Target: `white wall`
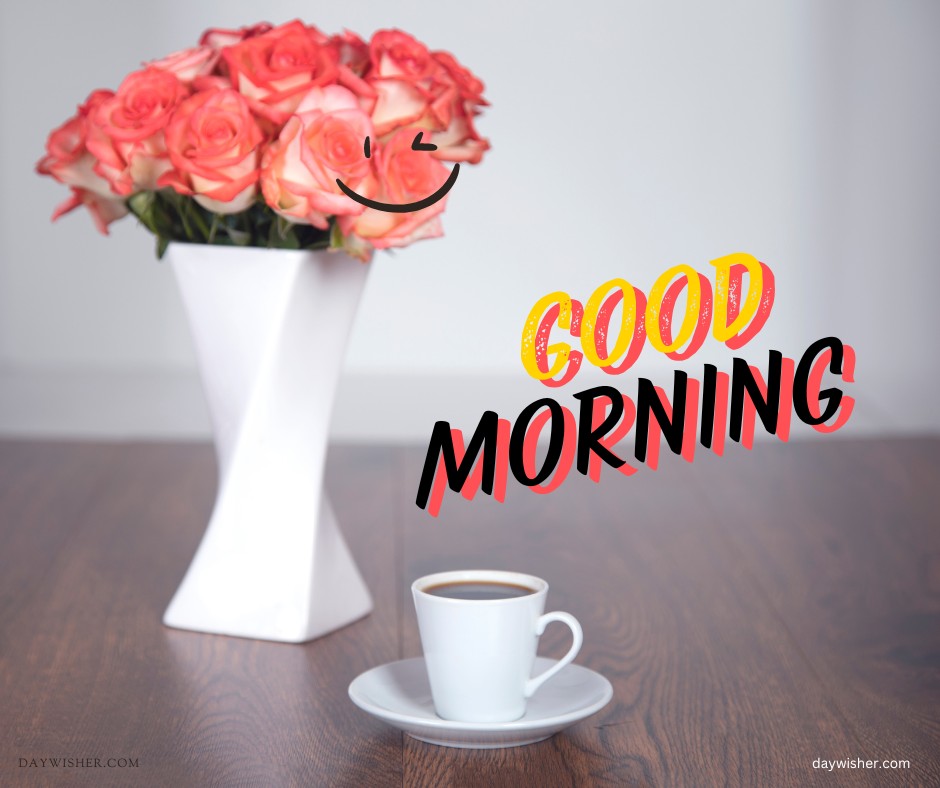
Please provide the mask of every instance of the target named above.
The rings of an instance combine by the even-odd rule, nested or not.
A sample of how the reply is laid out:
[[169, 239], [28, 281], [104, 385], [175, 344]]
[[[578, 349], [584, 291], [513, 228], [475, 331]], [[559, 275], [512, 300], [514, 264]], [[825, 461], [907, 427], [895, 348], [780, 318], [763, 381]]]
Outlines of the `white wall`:
[[[126, 219], [104, 240], [85, 216], [73, 215], [50, 227], [47, 218], [66, 190], [31, 170], [47, 135], [93, 87], [114, 87], [138, 62], [190, 45], [204, 28], [302, 17], [330, 32], [348, 27], [364, 35], [386, 25], [404, 28], [435, 48], [449, 49], [484, 79], [492, 106], [479, 125], [494, 145], [481, 167], [464, 167], [445, 214], [446, 238], [377, 257], [352, 342], [335, 425], [339, 438], [426, 438], [436, 418], [472, 425], [486, 408], [511, 409], [546, 392], [520, 369], [518, 347], [522, 322], [536, 297], [559, 288], [583, 299], [602, 281], [621, 275], [646, 291], [659, 272], [681, 261], [707, 272], [710, 258], [746, 250], [771, 265], [777, 277], [777, 304], [765, 330], [743, 353], [761, 363], [770, 347], [796, 357], [817, 337], [835, 334], [858, 349], [856, 430], [937, 430], [940, 420], [928, 397], [940, 380], [936, 349], [940, 188], [940, 109], [938, 101], [940, 6], [930, 0], [890, 2], [671, 3], [371, 2], [316, 4], [293, 2], [45, 2], [0, 6], [0, 417], [0, 432], [21, 434], [120, 435], [203, 434], [207, 428], [184, 317], [169, 269], [153, 261], [151, 236]], [[668, 378], [669, 366], [647, 349], [635, 373]], [[688, 368], [729, 361], [710, 341]], [[383, 399], [369, 400], [376, 383], [385, 387]], [[615, 382], [629, 391], [635, 374]]]

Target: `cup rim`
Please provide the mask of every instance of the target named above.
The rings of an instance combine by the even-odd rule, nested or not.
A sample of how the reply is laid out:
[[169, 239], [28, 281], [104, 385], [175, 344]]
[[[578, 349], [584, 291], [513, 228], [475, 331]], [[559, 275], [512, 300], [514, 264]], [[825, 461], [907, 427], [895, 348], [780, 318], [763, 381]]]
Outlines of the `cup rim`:
[[[546, 595], [549, 587], [547, 581], [539, 577], [525, 573], [505, 570], [468, 569], [444, 571], [423, 576], [415, 580], [411, 586], [413, 595], [417, 598], [419, 595], [436, 603], [462, 605], [499, 605], [526, 601], [533, 597]], [[518, 585], [532, 589], [534, 593], [509, 598], [485, 600], [457, 599], [429, 594], [424, 590], [430, 586], [450, 583], [475, 582], [491, 582]]]

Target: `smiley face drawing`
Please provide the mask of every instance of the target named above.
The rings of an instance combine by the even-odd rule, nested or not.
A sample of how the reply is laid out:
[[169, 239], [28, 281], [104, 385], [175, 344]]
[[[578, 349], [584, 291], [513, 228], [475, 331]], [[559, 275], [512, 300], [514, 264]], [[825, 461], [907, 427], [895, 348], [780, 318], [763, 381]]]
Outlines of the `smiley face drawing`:
[[[460, 167], [459, 163], [455, 163], [452, 171], [442, 186], [430, 195], [420, 200], [402, 204], [380, 202], [361, 196], [337, 178], [336, 183], [346, 196], [360, 204], [379, 211], [394, 213], [404, 213], [422, 210], [442, 199], [452, 188], [458, 177]], [[419, 131], [412, 142], [411, 149], [415, 151], [432, 151], [437, 149], [436, 145], [429, 143], [421, 143], [423, 132]], [[366, 158], [371, 158], [370, 139], [367, 135], [364, 144], [364, 154]]]

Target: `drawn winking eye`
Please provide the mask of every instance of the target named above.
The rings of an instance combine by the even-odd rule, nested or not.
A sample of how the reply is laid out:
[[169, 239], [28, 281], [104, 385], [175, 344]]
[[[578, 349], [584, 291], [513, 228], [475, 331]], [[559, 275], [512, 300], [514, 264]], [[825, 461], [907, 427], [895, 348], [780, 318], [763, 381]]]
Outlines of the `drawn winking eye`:
[[[419, 131], [412, 143], [411, 150], [416, 151], [432, 151], [437, 150], [437, 145], [430, 143], [425, 143], [421, 142], [423, 135], [423, 131]], [[364, 154], [365, 158], [371, 158], [371, 143], [370, 136], [366, 136], [364, 142]]]
[[419, 131], [412, 143], [411, 148], [414, 151], [432, 151], [437, 150], [437, 146], [432, 143], [422, 143], [423, 131]]
[[[460, 169], [460, 164], [455, 162], [453, 168], [443, 185], [431, 195], [412, 202], [401, 204], [382, 202], [360, 195], [344, 183], [340, 178], [336, 178], [336, 183], [339, 189], [348, 197], [359, 204], [371, 209], [393, 213], [403, 213], [417, 211], [424, 209], [444, 198], [456, 182]], [[438, 146], [432, 143], [422, 143], [423, 131], [419, 131], [414, 138], [411, 145], [411, 150], [418, 152], [429, 152], [437, 150]], [[370, 159], [372, 153], [370, 136], [365, 136], [363, 148], [365, 158]]]

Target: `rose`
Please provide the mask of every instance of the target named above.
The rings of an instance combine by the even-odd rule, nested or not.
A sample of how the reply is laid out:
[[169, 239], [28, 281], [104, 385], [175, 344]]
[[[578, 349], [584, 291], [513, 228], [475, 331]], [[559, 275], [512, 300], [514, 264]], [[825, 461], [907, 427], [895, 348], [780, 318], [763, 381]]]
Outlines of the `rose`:
[[426, 46], [407, 33], [397, 29], [377, 30], [370, 43], [370, 53], [373, 69], [373, 76], [380, 78], [393, 78], [415, 84], [419, 84], [433, 77], [437, 69], [437, 65]]
[[376, 91], [377, 99], [373, 114], [373, 121], [378, 135], [384, 135], [399, 127], [415, 122], [427, 112], [428, 92], [433, 75], [439, 67], [425, 46], [403, 31], [393, 29], [376, 31], [370, 43], [371, 69], [366, 79]]
[[430, 52], [423, 44], [400, 30], [382, 30], [375, 34], [370, 44], [371, 70], [366, 78], [376, 91], [377, 97], [373, 117], [377, 133], [381, 136], [403, 126], [410, 126], [430, 132], [428, 141], [438, 146], [433, 156], [442, 160], [478, 163], [490, 144], [475, 131], [472, 120], [479, 107], [486, 104], [482, 96], [483, 83], [447, 52]]
[[190, 195], [207, 210], [225, 214], [243, 211], [251, 205], [257, 192], [259, 157], [264, 135], [253, 116], [246, 100], [236, 90], [204, 90], [183, 101], [176, 110], [165, 133], [172, 169], [160, 176], [158, 185], [171, 187], [180, 193]]
[[310, 88], [335, 83], [338, 76], [339, 56], [337, 50], [320, 31], [295, 20], [223, 49], [222, 54], [232, 85], [248, 98], [254, 110], [278, 125], [283, 124], [297, 107], [302, 97]]
[[53, 222], [83, 204], [88, 209], [99, 232], [105, 235], [109, 234], [108, 225], [128, 214], [128, 209], [124, 200], [104, 197], [95, 192], [73, 186], [71, 197], [59, 205], [55, 210], [51, 218]]
[[238, 29], [223, 29], [215, 28], [207, 29], [202, 35], [199, 42], [199, 46], [208, 46], [219, 51], [225, 47], [234, 45], [246, 39], [261, 35], [272, 29], [272, 24], [263, 22], [255, 25]]
[[184, 84], [190, 84], [197, 79], [211, 74], [220, 57], [220, 52], [210, 46], [199, 46], [173, 53], [159, 60], [153, 61], [145, 65], [171, 72], [177, 76]]
[[353, 93], [344, 87], [335, 85], [324, 88], [314, 88], [305, 97], [296, 114], [290, 118], [277, 139], [266, 151], [262, 165], [261, 183], [266, 202], [276, 212], [294, 222], [311, 224], [321, 229], [328, 229], [330, 216], [346, 216], [362, 214], [364, 207], [344, 194], [337, 184], [337, 178], [364, 197], [371, 197], [378, 187], [369, 161], [364, 155], [363, 146], [366, 137], [373, 134], [372, 124]]
[[436, 95], [429, 103], [429, 111], [435, 123], [428, 125], [432, 133], [429, 141], [437, 146], [434, 156], [445, 161], [479, 163], [485, 151], [489, 149], [489, 142], [478, 134], [473, 124], [473, 117], [480, 113], [478, 107], [488, 105], [482, 95], [484, 85], [475, 75], [457, 61], [449, 52], [433, 52], [434, 59], [442, 68], [435, 74], [433, 91]]
[[[378, 201], [399, 204], [415, 202], [431, 195], [443, 185], [449, 174], [447, 168], [426, 152], [412, 150], [413, 129], [400, 129], [385, 144], [375, 149], [372, 155], [379, 181]], [[366, 260], [374, 247], [379, 249], [406, 246], [416, 240], [443, 235], [439, 216], [446, 208], [447, 196], [420, 211], [404, 212], [389, 212], [368, 208], [358, 216], [340, 217], [339, 226], [344, 236], [344, 247], [349, 253]]]
[[46, 146], [46, 154], [36, 165], [37, 172], [51, 176], [60, 182], [73, 187], [70, 198], [57, 207], [52, 217], [53, 221], [82, 204], [88, 207], [99, 230], [104, 234], [108, 234], [107, 225], [127, 214], [127, 209], [122, 198], [114, 193], [106, 180], [95, 173], [97, 161], [88, 151], [86, 145], [89, 117], [99, 105], [114, 95], [111, 91], [97, 90], [90, 94], [74, 116], [49, 134]]
[[193, 92], [233, 89], [233, 86], [227, 77], [216, 74], [197, 77], [192, 83]]
[[375, 104], [376, 93], [373, 87], [362, 78], [370, 66], [370, 54], [369, 47], [358, 35], [346, 29], [342, 34], [331, 36], [330, 43], [337, 51], [340, 64], [338, 68], [338, 82], [352, 91], [360, 98], [360, 102], [367, 111], [371, 112]]
[[76, 114], [50, 133], [46, 145], [46, 155], [37, 163], [36, 168], [39, 173], [49, 175], [64, 184], [96, 192], [104, 196], [116, 197], [107, 182], [93, 171], [97, 161], [87, 150], [88, 117], [104, 102], [113, 97], [114, 93], [108, 90], [96, 90], [89, 95], [84, 104], [80, 105]]
[[[434, 60], [442, 66], [451, 81], [457, 86], [460, 97], [475, 104], [487, 105], [482, 96], [484, 85], [478, 78], [458, 61], [451, 53], [444, 51], [433, 52]], [[440, 79], [440, 71], [436, 75]]]
[[358, 35], [351, 31], [346, 30], [341, 34], [334, 35], [330, 39], [331, 43], [337, 48], [341, 64], [346, 65], [355, 75], [362, 76], [370, 64], [370, 52], [369, 47]]
[[87, 143], [88, 150], [99, 160], [94, 170], [107, 180], [116, 193], [127, 196], [138, 190], [151, 190], [156, 188], [157, 178], [170, 167], [164, 140], [163, 131], [176, 107], [187, 95], [187, 89], [173, 73], [149, 66], [141, 71], [133, 72], [121, 84], [116, 94], [101, 103], [90, 118]]

